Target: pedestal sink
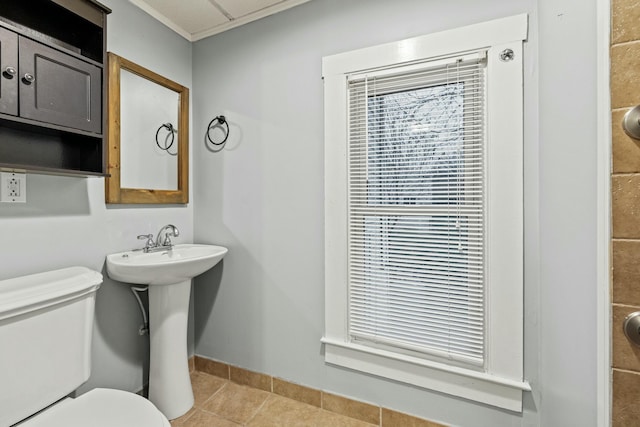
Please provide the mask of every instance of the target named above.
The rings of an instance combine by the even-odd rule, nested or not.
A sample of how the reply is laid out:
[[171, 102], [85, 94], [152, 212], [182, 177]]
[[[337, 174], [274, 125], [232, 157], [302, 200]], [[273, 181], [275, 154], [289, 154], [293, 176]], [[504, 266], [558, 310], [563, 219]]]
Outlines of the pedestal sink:
[[107, 255], [107, 272], [112, 279], [133, 284], [148, 285], [149, 301], [150, 355], [149, 390], [149, 400], [155, 404], [168, 419], [174, 419], [184, 414], [193, 406], [194, 400], [189, 374], [187, 344], [187, 327], [191, 279], [215, 266], [227, 253], [227, 248], [213, 245], [187, 244], [174, 245], [171, 249], [146, 253], [140, 250], [130, 251]]

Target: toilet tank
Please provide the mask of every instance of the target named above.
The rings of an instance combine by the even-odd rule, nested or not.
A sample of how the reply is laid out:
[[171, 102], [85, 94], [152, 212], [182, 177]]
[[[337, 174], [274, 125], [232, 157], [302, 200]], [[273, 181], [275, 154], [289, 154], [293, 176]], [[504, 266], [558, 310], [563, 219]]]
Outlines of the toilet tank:
[[71, 393], [89, 378], [90, 372], [91, 343], [96, 292], [102, 282], [102, 274], [83, 267], [71, 267], [62, 269], [0, 281], [0, 426], [9, 426], [35, 413]]

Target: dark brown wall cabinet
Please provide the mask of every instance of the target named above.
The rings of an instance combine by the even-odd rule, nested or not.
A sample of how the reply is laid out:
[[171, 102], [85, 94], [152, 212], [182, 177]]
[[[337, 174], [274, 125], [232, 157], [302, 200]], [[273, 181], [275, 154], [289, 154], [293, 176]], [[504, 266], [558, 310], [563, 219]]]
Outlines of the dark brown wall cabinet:
[[36, 172], [89, 175], [102, 175], [105, 171], [104, 128], [105, 71], [104, 62], [106, 55], [105, 36], [107, 8], [91, 0], [31, 0], [27, 8], [22, 0], [1, 0], [0, 5], [0, 168], [23, 169]]

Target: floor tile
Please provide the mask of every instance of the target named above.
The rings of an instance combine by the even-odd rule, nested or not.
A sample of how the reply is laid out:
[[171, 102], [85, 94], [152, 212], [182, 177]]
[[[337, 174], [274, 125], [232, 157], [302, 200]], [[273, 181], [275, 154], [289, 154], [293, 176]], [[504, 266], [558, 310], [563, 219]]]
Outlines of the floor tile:
[[228, 381], [222, 378], [204, 373], [200, 372], [191, 372], [191, 381], [194, 394], [194, 406], [199, 407], [213, 395], [223, 387]]
[[[322, 402], [318, 401], [317, 393], [321, 392], [278, 379], [273, 379], [273, 393], [258, 389], [199, 371], [192, 371], [191, 376], [195, 402], [193, 408], [183, 416], [171, 421], [171, 427], [376, 427], [380, 425], [384, 427], [445, 427], [440, 424], [372, 405], [363, 403], [328, 393], [322, 393]], [[621, 386], [623, 380], [614, 385], [614, 394], [625, 388]], [[618, 418], [623, 419], [629, 418], [627, 413], [622, 415], [618, 414]], [[317, 406], [318, 402], [322, 404], [322, 408]], [[616, 426], [626, 424], [618, 422]]]
[[223, 418], [242, 424], [247, 422], [254, 417], [265, 401], [269, 397], [269, 393], [264, 391], [251, 388], [232, 383], [227, 383], [213, 396], [203, 404], [202, 409], [215, 414]]
[[317, 419], [320, 413], [320, 409], [316, 407], [272, 394], [248, 425], [250, 427], [280, 427], [284, 426], [291, 427], [314, 426]]
[[193, 406], [187, 413], [173, 420], [171, 420], [171, 425], [175, 427], [182, 427], [184, 422], [193, 415], [196, 410]]
[[341, 415], [324, 410], [321, 410], [319, 415], [314, 421], [313, 427], [371, 427], [379, 425], [377, 424], [372, 424], [353, 418]]
[[240, 427], [241, 425], [225, 419], [213, 414], [200, 409], [198, 409], [188, 420], [178, 427]]

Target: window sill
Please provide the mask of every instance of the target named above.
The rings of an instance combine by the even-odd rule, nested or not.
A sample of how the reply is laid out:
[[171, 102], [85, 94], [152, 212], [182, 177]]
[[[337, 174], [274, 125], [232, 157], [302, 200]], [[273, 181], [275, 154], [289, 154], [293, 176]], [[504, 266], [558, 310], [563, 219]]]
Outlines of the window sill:
[[325, 361], [329, 363], [432, 390], [460, 397], [517, 412], [522, 412], [522, 391], [532, 391], [528, 382], [509, 379], [490, 374], [444, 364], [356, 344], [323, 337], [321, 341], [325, 346]]

